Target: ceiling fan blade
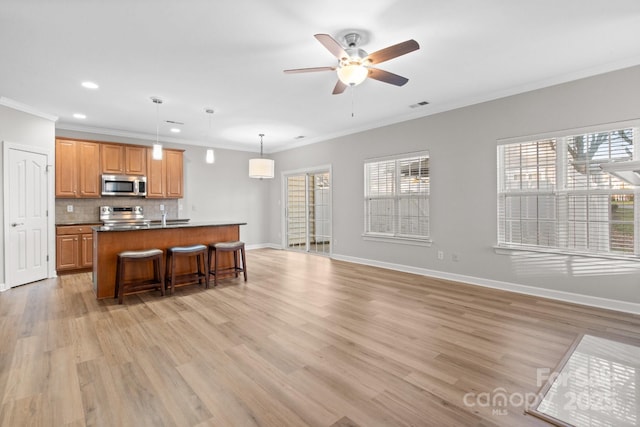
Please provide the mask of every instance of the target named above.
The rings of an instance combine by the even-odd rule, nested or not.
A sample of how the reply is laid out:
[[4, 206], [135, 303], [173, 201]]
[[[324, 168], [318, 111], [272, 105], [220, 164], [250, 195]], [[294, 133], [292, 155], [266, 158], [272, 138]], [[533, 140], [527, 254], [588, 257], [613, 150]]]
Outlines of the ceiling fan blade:
[[334, 38], [327, 34], [317, 34], [313, 36], [328, 50], [339, 60], [344, 58], [348, 58], [348, 56], [341, 45]]
[[311, 67], [313, 68], [309, 68], [289, 69], [283, 71], [286, 73], [303, 73], [307, 72], [328, 71], [332, 71], [336, 70], [336, 67]]
[[411, 52], [419, 49], [419, 44], [415, 40], [411, 39], [404, 42], [379, 50], [369, 55], [365, 58], [373, 64], [377, 64], [397, 57]]
[[343, 93], [348, 86], [344, 83], [342, 81], [338, 80], [334, 89], [332, 93], [334, 95]]
[[408, 79], [404, 77], [380, 69], [374, 68], [369, 68], [369, 72], [368, 77], [377, 80], [398, 86], [402, 86], [408, 82]]

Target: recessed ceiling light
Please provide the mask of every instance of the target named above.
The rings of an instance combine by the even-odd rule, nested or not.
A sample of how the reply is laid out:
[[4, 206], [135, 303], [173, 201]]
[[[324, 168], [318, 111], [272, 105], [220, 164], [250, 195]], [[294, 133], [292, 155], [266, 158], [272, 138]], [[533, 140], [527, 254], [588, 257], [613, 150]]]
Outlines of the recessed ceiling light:
[[81, 113], [74, 113], [73, 116], [74, 118], [79, 119], [86, 119], [86, 115]]
[[100, 86], [95, 83], [90, 81], [84, 81], [86, 82], [82, 82], [82, 86], [88, 89], [98, 89], [99, 87]]
[[171, 128], [170, 131], [174, 133], [179, 133], [182, 131], [178, 128]]

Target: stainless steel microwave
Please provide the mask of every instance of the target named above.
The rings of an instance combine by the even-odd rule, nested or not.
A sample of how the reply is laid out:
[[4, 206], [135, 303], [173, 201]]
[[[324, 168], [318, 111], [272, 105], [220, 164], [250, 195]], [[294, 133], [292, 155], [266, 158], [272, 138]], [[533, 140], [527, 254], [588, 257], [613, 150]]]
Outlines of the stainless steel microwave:
[[146, 196], [146, 176], [122, 175], [102, 175], [102, 190], [101, 194], [104, 196], [127, 196], [142, 197]]

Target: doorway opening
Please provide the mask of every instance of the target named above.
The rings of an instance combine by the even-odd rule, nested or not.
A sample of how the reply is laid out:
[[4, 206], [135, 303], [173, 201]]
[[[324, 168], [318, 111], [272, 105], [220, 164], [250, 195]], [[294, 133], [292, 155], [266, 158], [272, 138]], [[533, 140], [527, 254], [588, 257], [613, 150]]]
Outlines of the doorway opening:
[[284, 174], [284, 192], [285, 196], [284, 213], [284, 248], [288, 250], [312, 253], [327, 256], [331, 256], [331, 181], [330, 166], [318, 169], [293, 172]]

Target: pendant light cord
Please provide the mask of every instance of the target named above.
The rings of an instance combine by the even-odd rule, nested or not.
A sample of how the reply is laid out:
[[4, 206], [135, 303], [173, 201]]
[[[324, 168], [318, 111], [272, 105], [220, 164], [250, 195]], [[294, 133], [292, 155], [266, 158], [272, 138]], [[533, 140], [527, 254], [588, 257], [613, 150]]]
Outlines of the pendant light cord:
[[264, 134], [259, 134], [260, 138], [260, 156], [262, 159], [263, 155], [263, 138]]
[[152, 101], [156, 104], [156, 144], [159, 144], [159, 105], [163, 102], [161, 98], [155, 97], [151, 97]]

